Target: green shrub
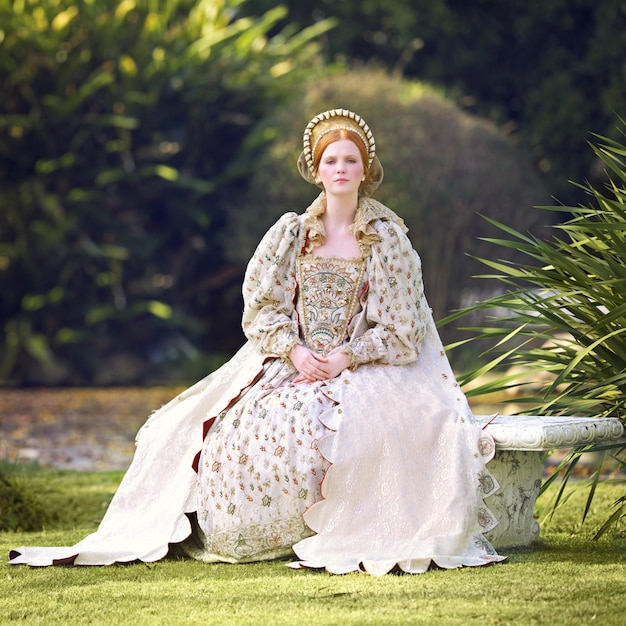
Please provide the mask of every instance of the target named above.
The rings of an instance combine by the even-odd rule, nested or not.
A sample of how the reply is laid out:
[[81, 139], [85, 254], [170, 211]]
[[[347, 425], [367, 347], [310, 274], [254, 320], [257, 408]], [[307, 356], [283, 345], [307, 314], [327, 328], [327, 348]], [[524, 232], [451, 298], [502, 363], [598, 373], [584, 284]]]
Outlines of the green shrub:
[[[404, 76], [444, 86], [461, 104], [475, 112], [513, 127], [528, 148], [552, 195], [570, 204], [577, 204], [581, 197], [576, 188], [567, 184], [568, 177], [579, 180], [595, 176], [593, 155], [582, 149], [580, 139], [587, 130], [612, 136], [614, 113], [625, 114], [626, 84], [624, 77], [626, 57], [626, 3], [618, 0], [552, 0], [548, 2], [504, 2], [500, 0], [461, 1], [441, 0], [348, 0], [310, 4], [296, 0], [285, 0], [291, 20], [303, 26], [325, 16], [336, 18], [340, 25], [325, 42], [324, 52], [329, 59], [342, 58], [374, 61]], [[247, 6], [260, 12], [274, 4], [274, 0], [252, 0]]]
[[5, 471], [0, 466], [0, 531], [17, 531], [28, 532], [40, 530], [49, 522], [50, 516], [38, 496], [34, 494], [28, 482], [21, 481], [12, 473]]
[[[533, 204], [547, 200], [541, 183], [512, 141], [490, 123], [462, 112], [434, 88], [392, 76], [380, 70], [365, 68], [310, 81], [303, 86], [300, 97], [278, 111], [265, 128], [269, 148], [254, 170], [248, 190], [236, 203], [240, 210], [232, 218], [229, 239], [236, 242], [230, 249], [231, 257], [242, 263], [249, 256], [264, 231], [277, 216], [286, 211], [302, 212], [319, 190], [300, 179], [296, 166], [304, 125], [316, 114], [329, 108], [349, 108], [364, 116], [375, 134], [378, 154], [385, 170], [385, 179], [374, 195], [405, 219], [414, 245], [422, 257], [427, 295], [438, 318], [456, 309], [468, 300], [478, 300], [482, 286], [470, 278], [481, 266], [465, 255], [480, 255], [487, 247], [479, 237], [487, 235], [490, 227], [478, 214], [499, 218], [508, 217], [520, 228], [526, 229], [548, 221], [546, 214], [531, 208]], [[448, 338], [454, 335], [447, 328]]]

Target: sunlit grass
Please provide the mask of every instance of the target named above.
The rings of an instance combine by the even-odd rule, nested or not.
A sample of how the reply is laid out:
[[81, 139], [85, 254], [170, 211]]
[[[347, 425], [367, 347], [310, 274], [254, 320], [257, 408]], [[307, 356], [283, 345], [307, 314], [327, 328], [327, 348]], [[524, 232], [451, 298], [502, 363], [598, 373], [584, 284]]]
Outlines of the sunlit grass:
[[[549, 523], [542, 519], [550, 509], [551, 491], [539, 499], [536, 512], [543, 522], [541, 540], [531, 548], [508, 549], [509, 561], [500, 565], [449, 571], [435, 570], [419, 576], [389, 575], [378, 578], [356, 573], [338, 577], [315, 571], [292, 571], [281, 562], [234, 565], [208, 565], [174, 555], [156, 564], [84, 568], [34, 568], [0, 565], [0, 623], [57, 624], [284, 624], [587, 624], [622, 624], [626, 604], [623, 573], [626, 562], [626, 534], [623, 527], [597, 542], [590, 539], [607, 506], [621, 493], [623, 485], [601, 484], [588, 519], [582, 525], [579, 500], [586, 498], [584, 483], [568, 485], [568, 495]], [[64, 472], [33, 467], [21, 471], [21, 479], [36, 489], [55, 514], [55, 521], [43, 531], [35, 533], [0, 533], [0, 552], [6, 555], [9, 549], [21, 545], [70, 545], [94, 529], [123, 474], [119, 472], [95, 473]]]

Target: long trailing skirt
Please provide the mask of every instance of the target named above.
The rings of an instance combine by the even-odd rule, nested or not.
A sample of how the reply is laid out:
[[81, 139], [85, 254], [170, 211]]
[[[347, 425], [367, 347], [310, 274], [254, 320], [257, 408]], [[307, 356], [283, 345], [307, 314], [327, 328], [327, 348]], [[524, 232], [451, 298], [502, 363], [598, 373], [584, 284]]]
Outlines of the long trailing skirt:
[[138, 433], [136, 454], [97, 531], [72, 547], [19, 548], [11, 552], [11, 563], [101, 565], [139, 560], [148, 562], [164, 558], [171, 543], [182, 543], [188, 553], [201, 560], [239, 562], [296, 554], [292, 567], [316, 567], [338, 574], [360, 569], [379, 575], [397, 567], [409, 573], [421, 573], [433, 563], [445, 568], [482, 565], [503, 560], [483, 536], [496, 523], [483, 500], [499, 488], [484, 466], [494, 453], [493, 440], [481, 430], [455, 380], [433, 324], [429, 330], [418, 360], [410, 365], [396, 366], [369, 364], [314, 385], [293, 384], [294, 367], [278, 359], [264, 359], [247, 343], [229, 362], [154, 413]]

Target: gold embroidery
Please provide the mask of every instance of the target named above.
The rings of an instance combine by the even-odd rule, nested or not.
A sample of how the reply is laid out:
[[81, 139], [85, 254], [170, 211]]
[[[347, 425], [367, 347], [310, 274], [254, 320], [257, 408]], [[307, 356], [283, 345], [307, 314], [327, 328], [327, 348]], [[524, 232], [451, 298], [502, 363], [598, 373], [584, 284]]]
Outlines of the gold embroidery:
[[346, 340], [348, 325], [355, 313], [358, 302], [358, 293], [363, 281], [365, 266], [364, 258], [347, 259], [304, 256], [298, 258], [297, 266], [302, 312], [302, 324], [306, 345], [311, 349], [321, 354], [326, 355]]

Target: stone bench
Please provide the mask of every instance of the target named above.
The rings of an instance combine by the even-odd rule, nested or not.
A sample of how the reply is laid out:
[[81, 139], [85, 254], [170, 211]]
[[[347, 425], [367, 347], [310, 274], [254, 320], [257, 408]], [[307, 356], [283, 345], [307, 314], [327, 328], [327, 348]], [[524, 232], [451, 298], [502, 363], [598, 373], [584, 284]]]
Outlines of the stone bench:
[[[500, 489], [485, 502], [500, 523], [486, 536], [496, 548], [528, 545], [538, 538], [540, 530], [539, 524], [533, 515], [535, 504], [542, 482], [544, 451], [617, 441], [624, 433], [623, 426], [617, 418], [556, 417], [537, 416], [499, 416], [484, 428], [496, 440], [496, 454], [487, 467], [499, 483]], [[487, 423], [490, 416], [475, 416], [479, 421]]]

